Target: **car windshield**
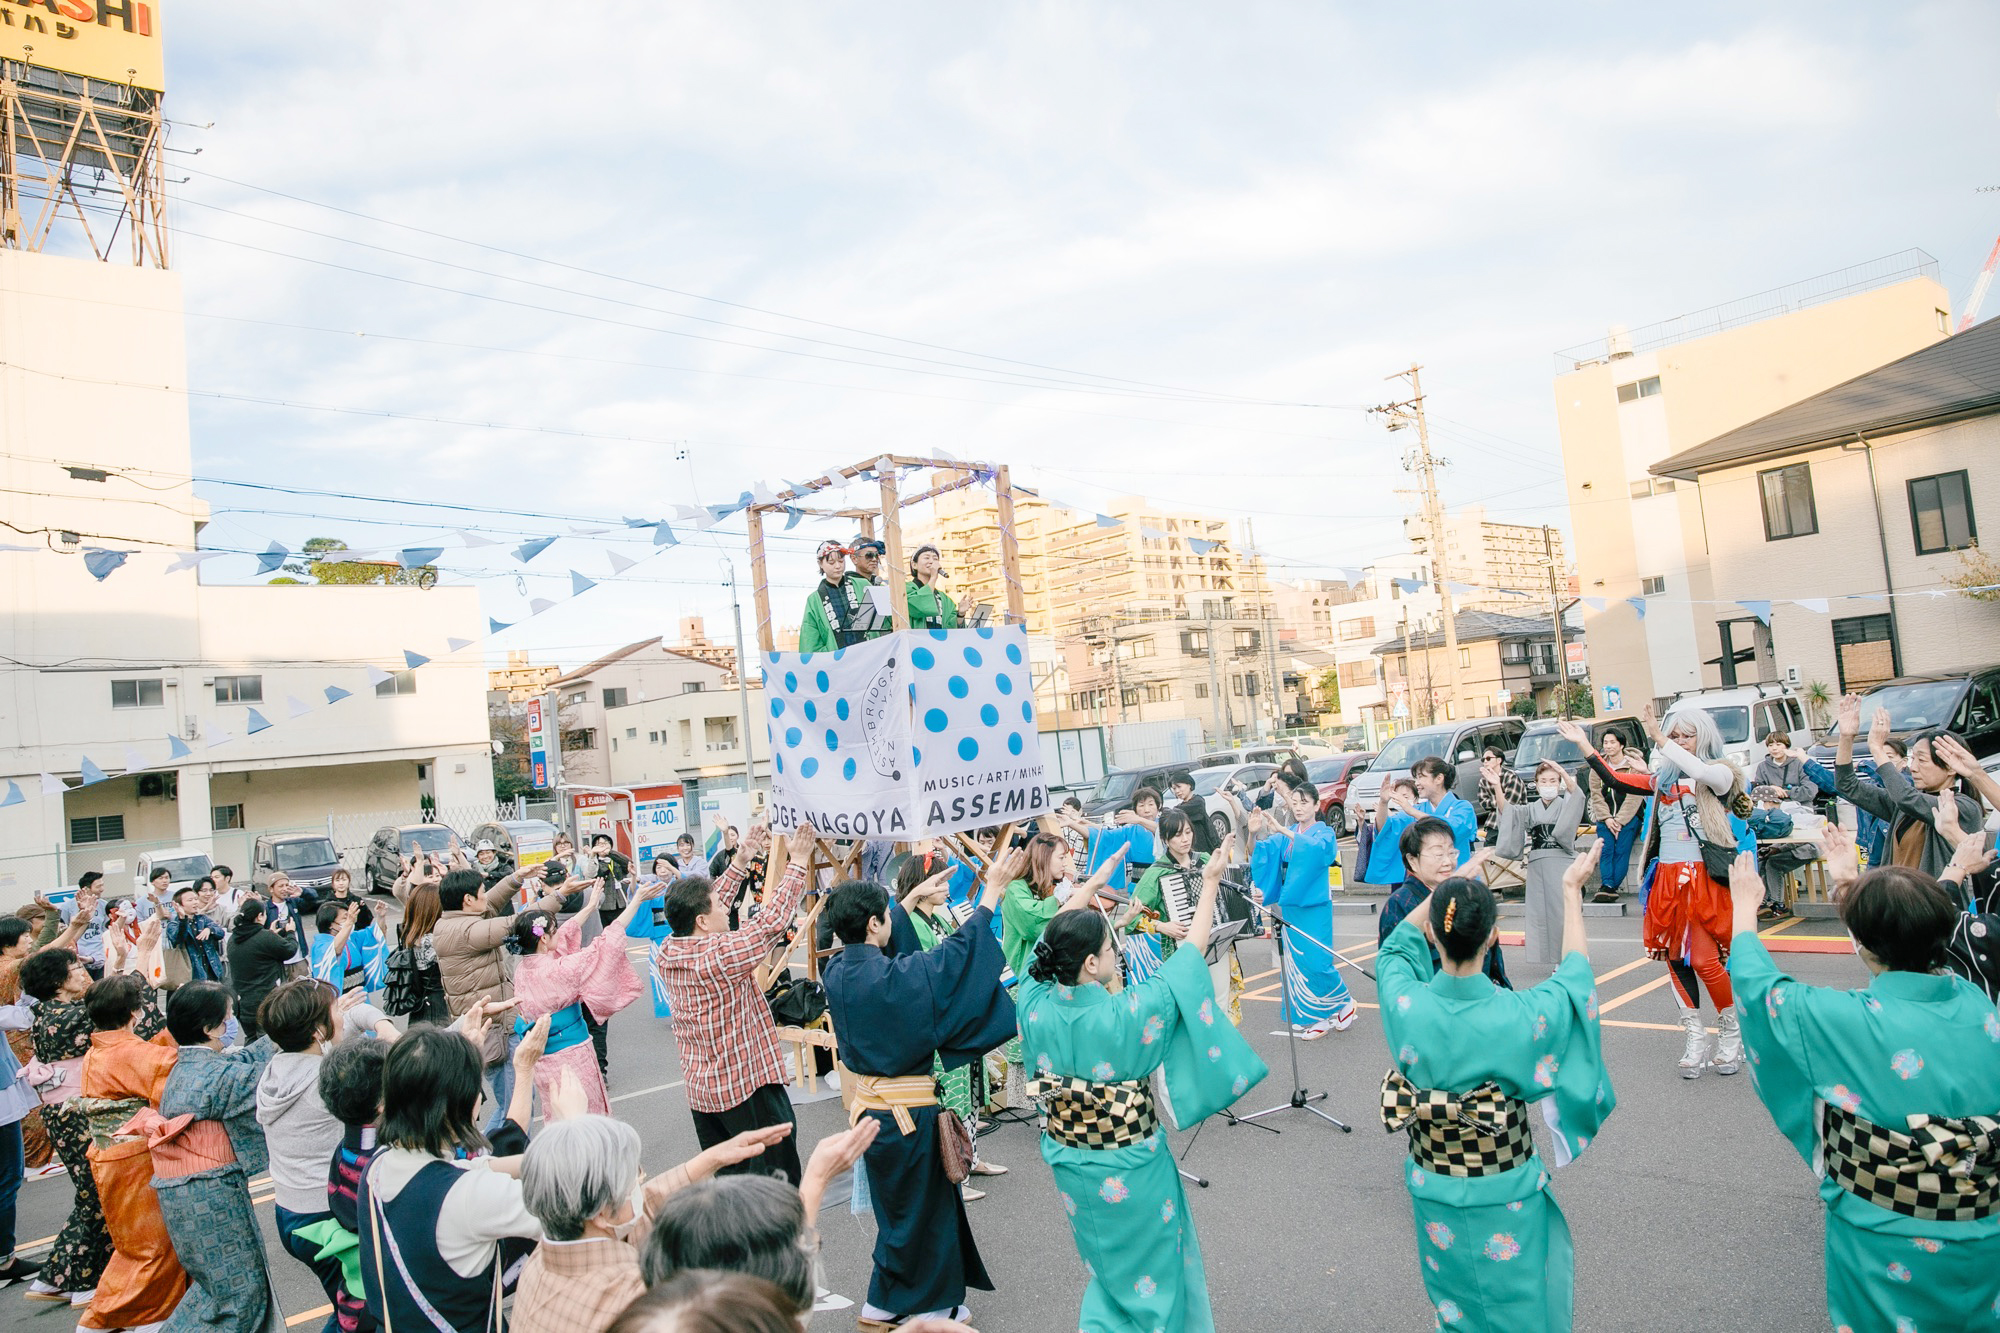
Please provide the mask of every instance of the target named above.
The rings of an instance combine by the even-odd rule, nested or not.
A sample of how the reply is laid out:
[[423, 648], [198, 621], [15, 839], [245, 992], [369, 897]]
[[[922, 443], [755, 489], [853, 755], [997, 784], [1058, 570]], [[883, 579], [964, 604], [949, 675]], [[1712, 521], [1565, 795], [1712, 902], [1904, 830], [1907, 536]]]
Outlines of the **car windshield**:
[[1560, 733], [1551, 730], [1524, 735], [1515, 757], [1515, 767], [1524, 769], [1531, 768], [1547, 759], [1569, 765], [1583, 760], [1583, 752], [1580, 746], [1562, 737]]
[[277, 843], [274, 849], [274, 868], [290, 872], [334, 864], [339, 859], [331, 841], [325, 837]]
[[1126, 800], [1139, 784], [1139, 775], [1135, 773], [1114, 773], [1105, 775], [1091, 794], [1089, 800], [1093, 802], [1114, 802]]
[[1372, 767], [1377, 771], [1385, 772], [1409, 769], [1421, 757], [1443, 757], [1451, 739], [1450, 732], [1413, 733], [1394, 738], [1383, 747]]
[[163, 868], [169, 872], [172, 882], [192, 881], [209, 874], [214, 866], [212, 861], [205, 853], [189, 857], [171, 858], [155, 860], [151, 864], [154, 873]]
[[448, 851], [456, 839], [450, 829], [434, 826], [419, 827], [401, 832], [401, 847], [406, 854], [421, 850], [429, 852], [439, 852]]
[[1715, 706], [1703, 708], [1714, 721], [1724, 744], [1740, 744], [1750, 739], [1750, 710], [1743, 706]]
[[1949, 726], [1968, 687], [1966, 680], [1929, 682], [1890, 686], [1869, 693], [1861, 699], [1861, 718], [1864, 732], [1870, 722], [1877, 707], [1889, 711], [1892, 731], [1903, 732]]
[[1211, 794], [1221, 787], [1232, 771], [1231, 767], [1218, 767], [1198, 770], [1192, 773], [1196, 795], [1203, 796]]
[[1308, 777], [1316, 786], [1324, 782], [1334, 781], [1338, 779], [1348, 761], [1344, 757], [1308, 761], [1306, 767]]

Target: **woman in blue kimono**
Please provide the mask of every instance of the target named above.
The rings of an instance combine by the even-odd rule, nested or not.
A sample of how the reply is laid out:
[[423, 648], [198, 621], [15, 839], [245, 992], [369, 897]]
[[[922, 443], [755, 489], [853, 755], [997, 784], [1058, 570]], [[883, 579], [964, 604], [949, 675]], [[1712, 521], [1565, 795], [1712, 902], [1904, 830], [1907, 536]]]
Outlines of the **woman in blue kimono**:
[[1353, 1025], [1358, 1010], [1338, 971], [1338, 960], [1333, 951], [1333, 918], [1329, 870], [1339, 862], [1338, 839], [1333, 829], [1318, 819], [1318, 790], [1309, 782], [1301, 781], [1290, 788], [1289, 811], [1294, 824], [1286, 829], [1262, 811], [1252, 817], [1253, 836], [1262, 831], [1252, 858], [1252, 879], [1266, 903], [1279, 909], [1289, 965], [1286, 981], [1292, 1025], [1302, 1040], [1312, 1040]]
[[1017, 998], [1024, 1055], [1034, 1073], [1027, 1088], [1048, 1110], [1042, 1144], [1089, 1275], [1077, 1326], [1084, 1333], [1212, 1333], [1212, 1322], [1199, 1242], [1160, 1117], [1175, 1125], [1191, 1124], [1230, 1105], [1263, 1077], [1267, 1068], [1222, 1013], [1204, 960], [1217, 893], [1233, 837], [1205, 867], [1203, 892], [1183, 943], [1152, 977], [1128, 989], [1122, 986], [1120, 953], [1104, 916], [1075, 901], [1043, 930]]
[[[159, 1112], [143, 1111], [133, 1125], [148, 1136], [154, 1174], [152, 1184], [167, 1231], [191, 1284], [164, 1328], [171, 1331], [213, 1330], [217, 1333], [252, 1333], [283, 1328], [284, 1321], [271, 1298], [265, 1251], [246, 1182], [269, 1168], [265, 1136], [255, 1117], [257, 1082], [277, 1049], [268, 1033], [246, 1048], [223, 1051], [223, 1033], [231, 1013], [232, 993], [220, 983], [197, 982], [176, 989], [167, 1006], [168, 1028], [181, 1049], [161, 1095]], [[272, 993], [265, 1010], [291, 990], [308, 987], [330, 1014], [329, 993], [317, 981], [297, 981]]]
[[[1603, 1060], [1594, 977], [1587, 959], [1581, 892], [1598, 855], [1595, 847], [1575, 860], [1563, 877], [1565, 955], [1549, 980], [1528, 990], [1500, 990], [1484, 973], [1485, 955], [1497, 945], [1497, 902], [1486, 884], [1462, 877], [1445, 880], [1392, 931], [1376, 960], [1384, 1033], [1395, 1062], [1383, 1083], [1382, 1116], [1387, 1130], [1407, 1132], [1411, 1152], [1406, 1171], [1425, 1286], [1441, 1329], [1560, 1332], [1572, 1328], [1574, 1257], [1568, 1226], [1549, 1189], [1550, 1176], [1534, 1146], [1527, 1104], [1539, 1103], [1557, 1168], [1582, 1152], [1616, 1104]], [[1433, 973], [1431, 943], [1441, 952], [1443, 970]]]
[[1940, 882], [1914, 868], [1885, 866], [1857, 875], [1854, 843], [1845, 831], [1829, 824], [1822, 839], [1841, 916], [1872, 979], [1863, 990], [1842, 990], [1801, 984], [1779, 971], [1755, 930], [1764, 884], [1751, 856], [1738, 856], [1729, 878], [1736, 942], [1729, 959], [1754, 1086], [1778, 1127], [1814, 1169], [1825, 1211], [1824, 1265], [1829, 1318], [1840, 1332], [1916, 1333], [2000, 1325], [2000, 1015], [1981, 989], [1944, 969], [1945, 946], [1963, 913], [1953, 883], [1992, 858], [1978, 837], [1961, 841]]

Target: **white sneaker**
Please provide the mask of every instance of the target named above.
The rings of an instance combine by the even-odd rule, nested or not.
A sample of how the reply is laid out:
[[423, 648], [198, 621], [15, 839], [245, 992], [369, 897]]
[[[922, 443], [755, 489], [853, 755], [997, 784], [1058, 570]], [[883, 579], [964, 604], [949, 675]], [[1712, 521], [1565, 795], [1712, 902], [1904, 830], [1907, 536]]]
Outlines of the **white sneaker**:
[[95, 1288], [88, 1291], [73, 1293], [68, 1298], [70, 1305], [74, 1308], [86, 1307], [91, 1304], [97, 1293]]

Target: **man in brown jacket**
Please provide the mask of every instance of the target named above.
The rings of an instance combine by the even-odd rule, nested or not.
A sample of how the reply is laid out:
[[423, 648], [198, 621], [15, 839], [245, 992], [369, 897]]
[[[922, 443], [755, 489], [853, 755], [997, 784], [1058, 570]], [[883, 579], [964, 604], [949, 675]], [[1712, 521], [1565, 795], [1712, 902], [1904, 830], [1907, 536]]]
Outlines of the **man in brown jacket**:
[[[447, 1005], [454, 1018], [461, 1016], [477, 1001], [504, 1001], [512, 997], [511, 969], [504, 945], [512, 930], [511, 914], [524, 884], [540, 884], [544, 869], [539, 864], [508, 875], [487, 891], [482, 875], [474, 869], [453, 869], [442, 878], [438, 891], [442, 911], [432, 935]], [[485, 1077], [494, 1108], [486, 1131], [496, 1130], [504, 1119], [512, 1093], [513, 1073], [511, 1056], [518, 1042], [513, 1021], [504, 1016], [490, 1026], [485, 1044]], [[532, 909], [554, 913], [564, 895], [553, 891], [531, 905]]]

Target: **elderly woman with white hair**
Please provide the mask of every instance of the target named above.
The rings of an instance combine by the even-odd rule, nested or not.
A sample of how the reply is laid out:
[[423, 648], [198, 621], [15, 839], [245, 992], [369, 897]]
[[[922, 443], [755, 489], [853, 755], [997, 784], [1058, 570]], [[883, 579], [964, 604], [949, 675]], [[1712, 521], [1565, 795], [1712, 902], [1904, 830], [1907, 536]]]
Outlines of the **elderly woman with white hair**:
[[521, 1162], [521, 1203], [541, 1224], [543, 1239], [522, 1270], [516, 1289], [512, 1328], [518, 1333], [603, 1333], [645, 1289], [638, 1248], [662, 1202], [670, 1195], [726, 1166], [750, 1159], [793, 1130], [789, 1124], [746, 1131], [649, 1180], [641, 1168], [641, 1139], [632, 1125], [601, 1115], [585, 1115], [548, 1124], [529, 1145]]
[[[1742, 1067], [1743, 1043], [1726, 962], [1733, 933], [1728, 870], [1739, 850], [1755, 849], [1746, 819], [1750, 809], [1741, 773], [1724, 758], [1722, 739], [1711, 716], [1688, 704], [1669, 711], [1663, 730], [1649, 704], [1642, 711], [1642, 721], [1655, 747], [1650, 773], [1613, 770], [1594, 749], [1583, 729], [1571, 721], [1558, 724], [1562, 736], [1584, 748], [1589, 762], [1608, 792], [1649, 795], [1657, 863], [1645, 909], [1643, 938], [1648, 957], [1667, 962], [1687, 1039], [1679, 1066], [1683, 1078], [1695, 1079], [1709, 1066], [1719, 1075], [1734, 1075]], [[1713, 1041], [1700, 1015], [1700, 995], [1704, 985], [1718, 1014], [1718, 1031]]]

